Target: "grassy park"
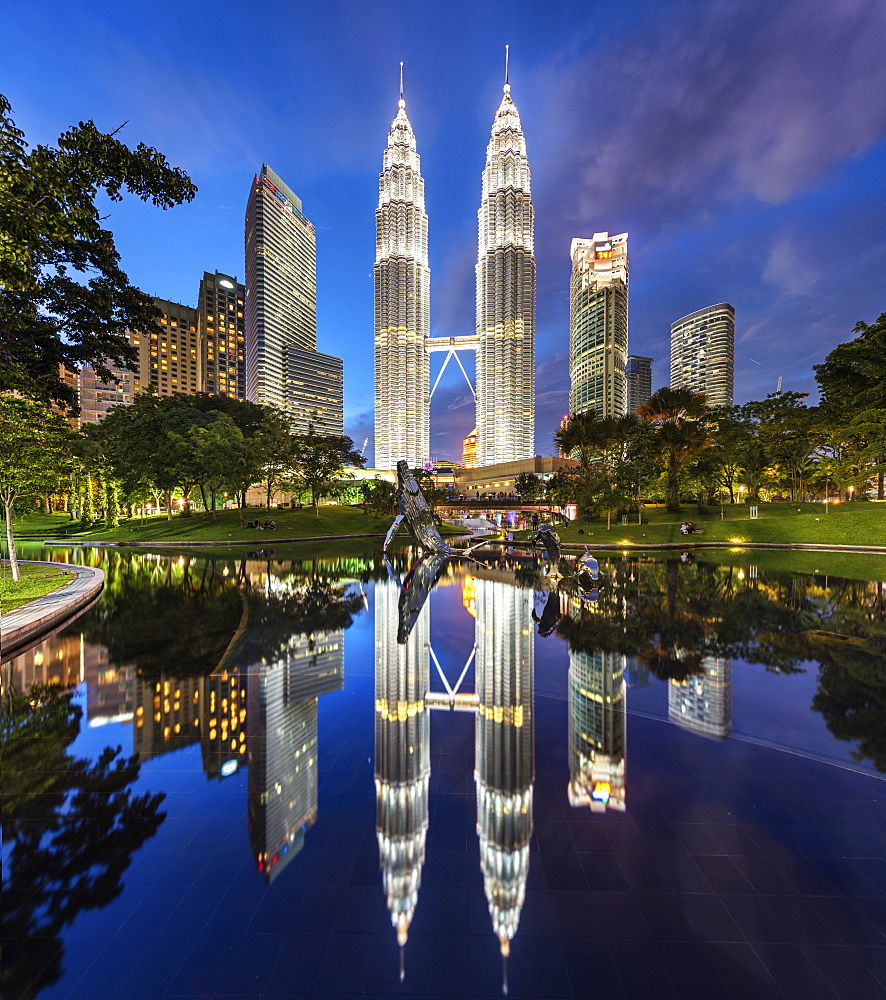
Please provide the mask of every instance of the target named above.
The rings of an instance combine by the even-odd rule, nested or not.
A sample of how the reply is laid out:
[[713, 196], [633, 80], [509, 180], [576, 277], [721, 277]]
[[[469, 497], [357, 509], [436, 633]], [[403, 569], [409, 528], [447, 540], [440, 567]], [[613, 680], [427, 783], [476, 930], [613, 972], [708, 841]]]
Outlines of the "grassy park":
[[13, 583], [8, 563], [4, 561], [0, 567], [0, 612], [7, 613], [21, 606], [52, 592], [74, 578], [74, 574], [69, 571], [44, 565], [24, 563], [20, 563], [21, 579], [20, 583]]
[[[759, 503], [757, 519], [750, 519], [747, 505], [712, 507], [703, 515], [688, 505], [677, 515], [660, 506], [644, 506], [642, 524], [614, 524], [607, 530], [605, 519], [592, 522], [574, 521], [557, 527], [563, 543], [637, 546], [665, 544], [693, 545], [713, 542], [734, 545], [760, 543], [777, 544], [886, 546], [886, 503], [858, 502], [823, 505], [819, 503]], [[114, 529], [97, 528], [84, 531], [65, 515], [28, 514], [16, 522], [16, 535], [22, 538], [75, 538], [79, 541], [150, 542], [182, 543], [255, 541], [263, 546], [287, 539], [360, 535], [384, 535], [391, 524], [391, 517], [364, 513], [362, 509], [343, 505], [321, 505], [319, 519], [310, 507], [299, 509], [281, 508], [270, 511], [277, 527], [273, 532], [241, 528], [237, 510], [218, 511], [216, 519], [204, 514], [168, 519], [164, 516], [127, 519]], [[269, 516], [265, 509], [251, 508], [244, 511], [244, 522]], [[691, 521], [698, 531], [687, 537], [679, 532], [682, 521]], [[529, 537], [530, 532], [517, 532], [517, 539]]]
[[[735, 544], [762, 543], [777, 544], [886, 546], [886, 505], [874, 502], [828, 504], [827, 513], [823, 503], [762, 503], [758, 505], [758, 518], [751, 520], [748, 505], [729, 505], [709, 508], [705, 515], [686, 505], [678, 515], [661, 506], [643, 507], [643, 524], [614, 524], [607, 530], [605, 520], [589, 523], [575, 521], [558, 528], [561, 540], [568, 543], [627, 544], [638, 546], [668, 543], [687, 545], [715, 542]], [[687, 520], [699, 530], [688, 536], [680, 533], [680, 525]]]

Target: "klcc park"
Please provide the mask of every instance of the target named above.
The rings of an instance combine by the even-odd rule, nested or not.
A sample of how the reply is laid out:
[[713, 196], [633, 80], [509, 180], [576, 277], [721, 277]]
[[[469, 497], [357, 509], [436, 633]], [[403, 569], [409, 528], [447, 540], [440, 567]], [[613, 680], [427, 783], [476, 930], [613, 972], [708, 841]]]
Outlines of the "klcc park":
[[886, 25], [880, 5], [630, 0], [616, 11], [593, 0], [487, 5], [465, 0], [318, 4], [129, 4], [93, 0], [7, 11], [0, 119], [0, 561], [3, 997], [12, 1000], [202, 1000], [493, 997], [623, 1000], [860, 1000], [886, 997], [886, 197]]

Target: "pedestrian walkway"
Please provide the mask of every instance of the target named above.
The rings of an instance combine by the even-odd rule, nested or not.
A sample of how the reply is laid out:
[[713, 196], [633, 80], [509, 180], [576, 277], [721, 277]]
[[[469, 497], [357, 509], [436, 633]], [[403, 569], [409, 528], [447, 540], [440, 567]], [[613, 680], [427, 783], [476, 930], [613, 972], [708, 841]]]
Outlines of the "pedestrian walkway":
[[70, 571], [75, 574], [75, 578], [52, 592], [0, 616], [0, 643], [3, 661], [22, 652], [28, 647], [73, 619], [94, 601], [104, 586], [104, 571], [95, 568], [61, 563], [37, 563]]

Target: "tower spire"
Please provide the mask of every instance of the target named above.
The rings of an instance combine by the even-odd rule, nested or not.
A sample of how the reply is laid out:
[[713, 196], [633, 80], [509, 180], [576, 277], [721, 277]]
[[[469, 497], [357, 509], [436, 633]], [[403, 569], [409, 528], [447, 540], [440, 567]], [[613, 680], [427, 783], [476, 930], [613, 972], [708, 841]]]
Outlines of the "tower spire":
[[503, 90], [505, 94], [510, 94], [509, 73], [509, 45], [505, 44], [505, 81]]
[[400, 80], [399, 103], [400, 109], [405, 108], [404, 92], [403, 83], [403, 63], [401, 60], [400, 65]]

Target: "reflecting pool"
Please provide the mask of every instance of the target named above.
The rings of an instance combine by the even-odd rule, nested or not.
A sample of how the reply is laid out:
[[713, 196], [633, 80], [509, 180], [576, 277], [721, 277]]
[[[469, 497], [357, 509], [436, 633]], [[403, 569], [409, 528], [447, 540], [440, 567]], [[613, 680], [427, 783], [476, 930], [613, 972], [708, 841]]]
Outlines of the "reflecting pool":
[[307, 559], [302, 548], [192, 555], [79, 549], [45, 556], [103, 565], [107, 585], [99, 603], [61, 632], [3, 665], [3, 996], [53, 998], [400, 996], [540, 997], [882, 997], [886, 991], [886, 589], [882, 581], [766, 568], [750, 553], [693, 560], [635, 555], [600, 557], [600, 580], [580, 579], [572, 559], [555, 566], [520, 548], [479, 550], [471, 562], [418, 560], [414, 552]]

